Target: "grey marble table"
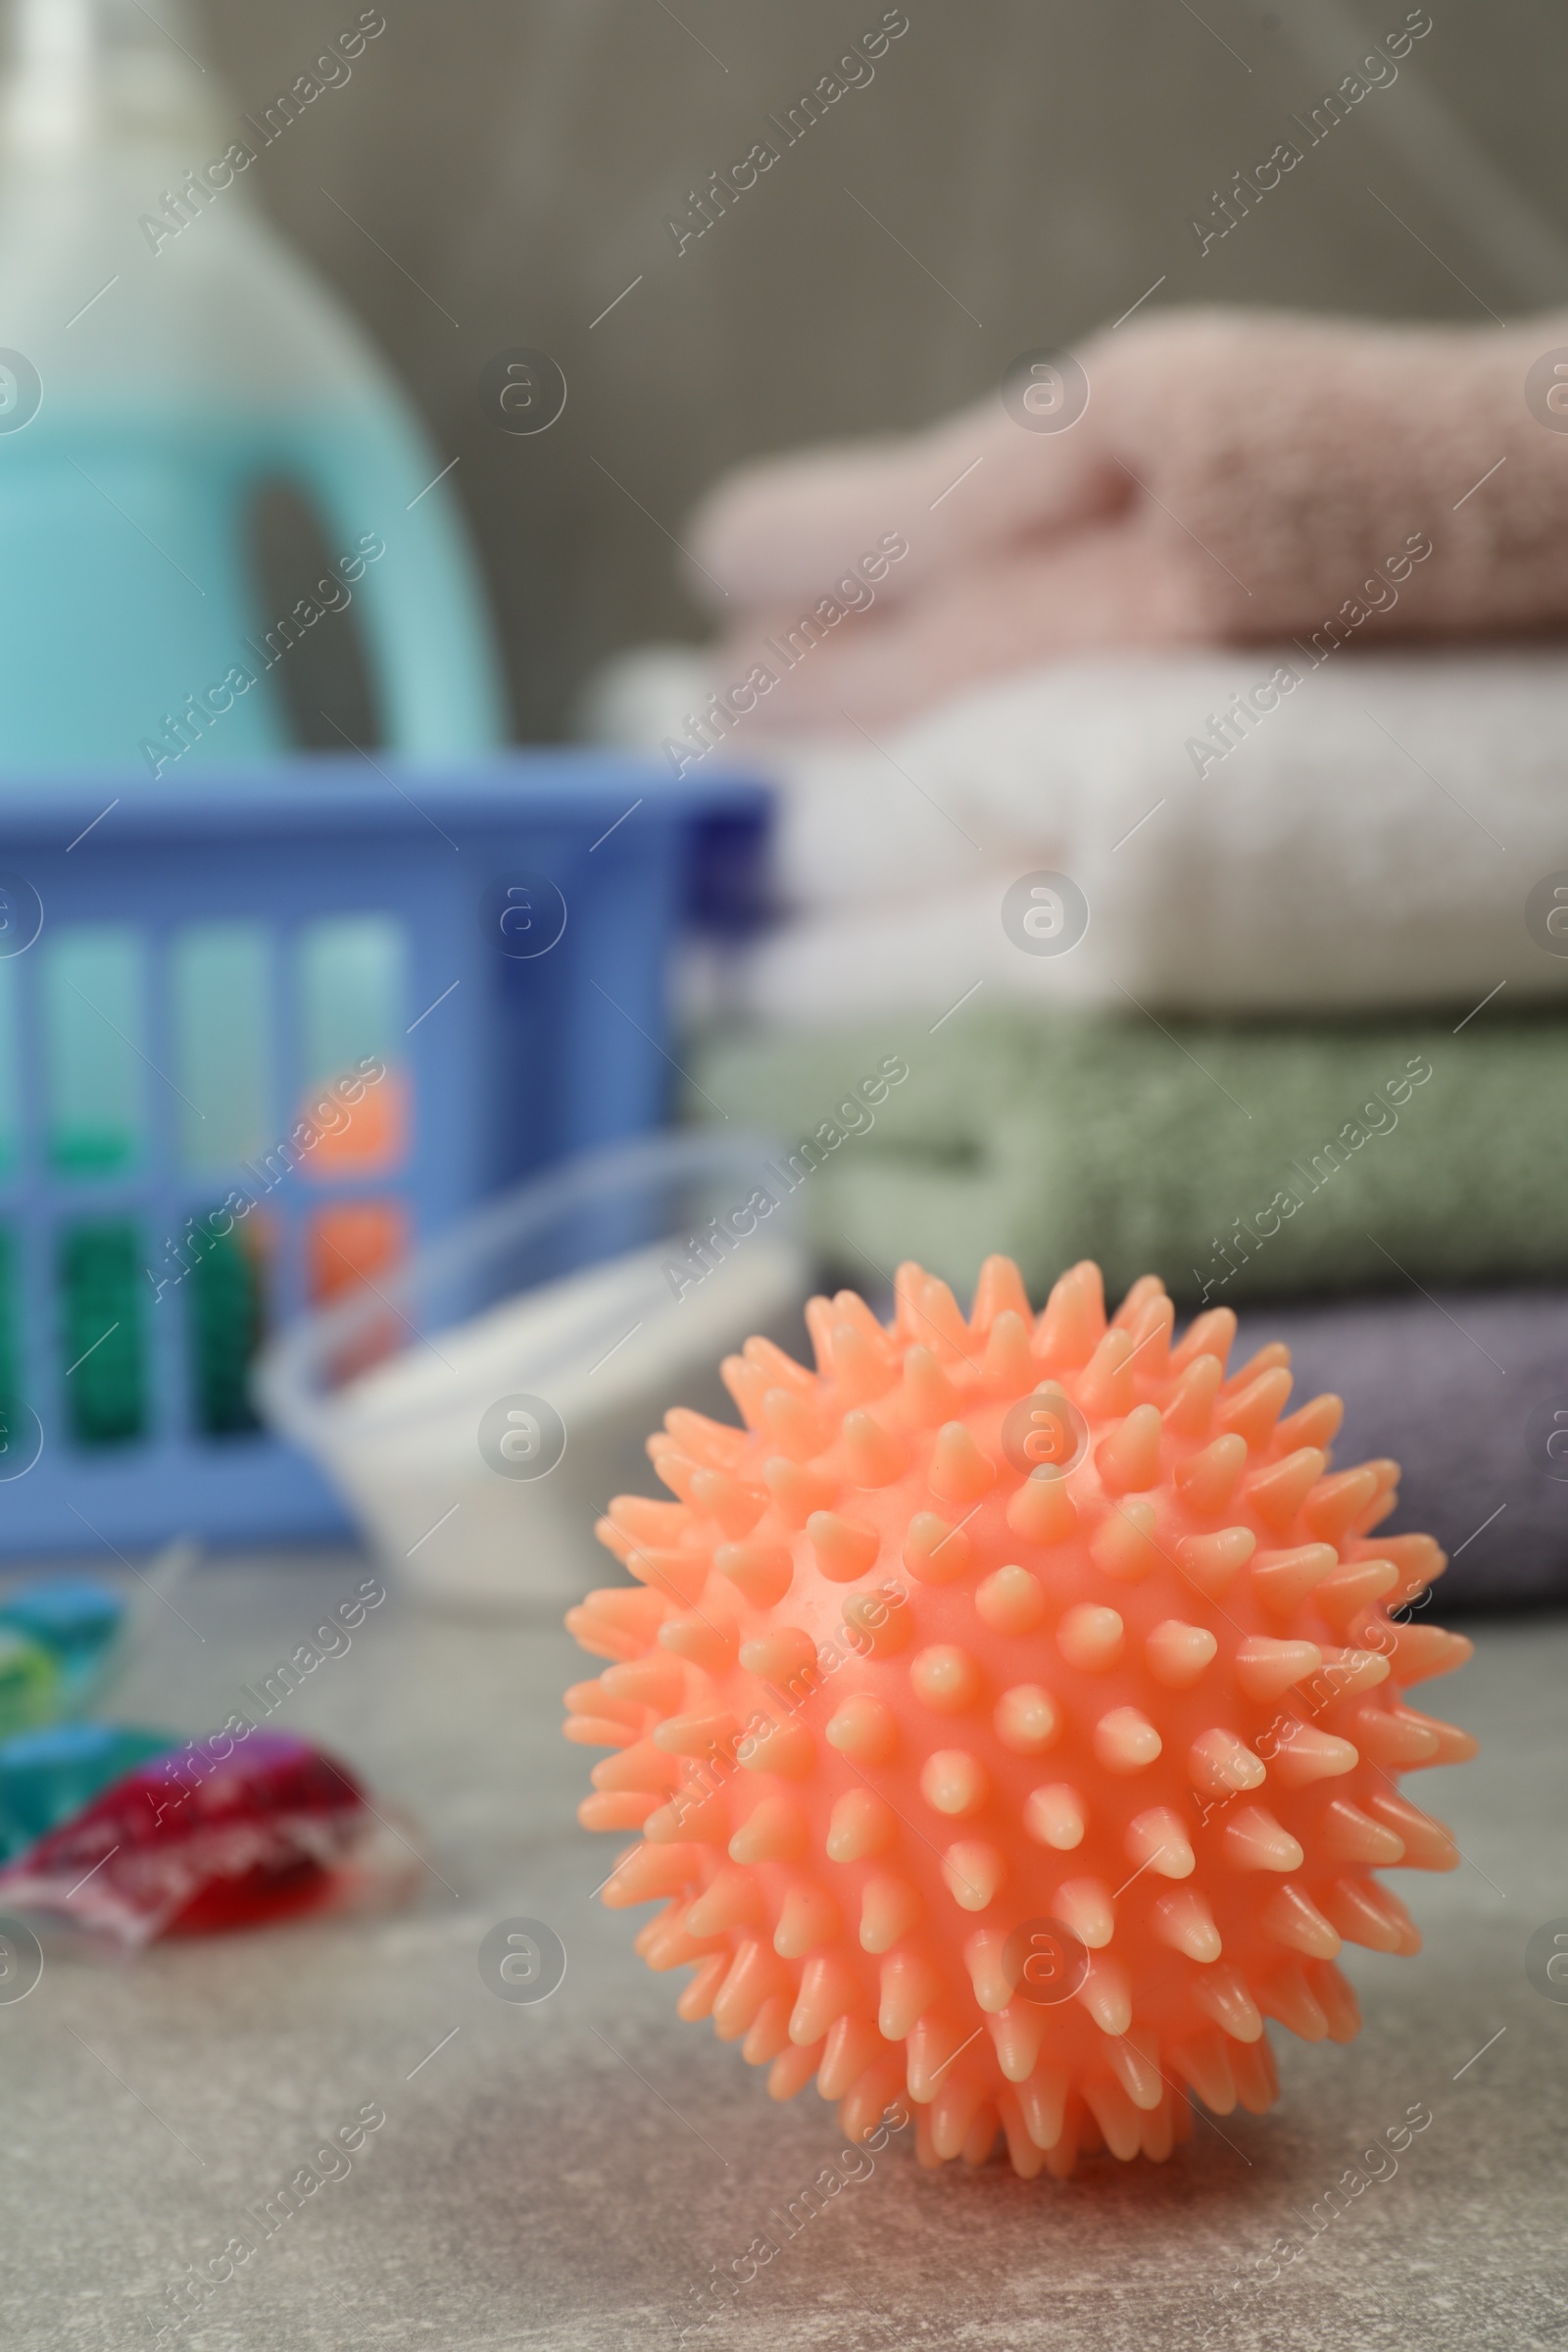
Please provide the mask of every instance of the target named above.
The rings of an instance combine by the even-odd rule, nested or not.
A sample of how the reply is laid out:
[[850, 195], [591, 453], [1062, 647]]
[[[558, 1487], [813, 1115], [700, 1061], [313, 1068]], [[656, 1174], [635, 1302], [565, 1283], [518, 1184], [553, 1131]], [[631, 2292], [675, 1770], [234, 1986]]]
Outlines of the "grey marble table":
[[[137, 2352], [160, 2339], [201, 2352], [359, 2352], [431, 2344], [449, 2352], [673, 2346], [692, 2286], [744, 2251], [840, 2150], [833, 2115], [811, 2091], [780, 2111], [736, 2052], [673, 2017], [677, 1980], [651, 1975], [628, 1949], [634, 1921], [590, 1899], [614, 1848], [573, 1822], [590, 1758], [559, 1739], [559, 1694], [580, 1658], [558, 1626], [479, 1626], [419, 1615], [391, 1599], [275, 1716], [336, 1747], [416, 1824], [429, 1874], [402, 1912], [155, 1949], [131, 1969], [52, 1958], [30, 1997], [0, 2008], [0, 2340], [22, 2352]], [[1424, 1795], [1455, 1826], [1467, 1862], [1454, 1876], [1400, 1879], [1429, 1939], [1414, 1963], [1350, 1954], [1368, 2022], [1355, 2045], [1307, 2047], [1277, 2034], [1285, 2098], [1273, 2114], [1208, 2123], [1165, 2169], [1091, 2161], [1069, 2184], [1020, 2183], [1004, 2168], [921, 2174], [904, 2136], [829, 2198], [689, 2344], [857, 2352], [1186, 2347], [1321, 2352], [1514, 2352], [1568, 2343], [1568, 2206], [1564, 2145], [1568, 2012], [1528, 1982], [1523, 1951], [1532, 1930], [1568, 1912], [1568, 1623], [1478, 1623], [1479, 1654], [1441, 1696], [1486, 1742], [1480, 1764], [1425, 1777]], [[220, 1720], [366, 1573], [344, 1553], [218, 1563], [195, 1574], [122, 1686], [120, 1712], [191, 1727]], [[532, 2007], [494, 1997], [475, 1960], [485, 1931], [517, 1915], [550, 1922], [569, 1954], [560, 1990]], [[1432, 2113], [1392, 2173], [1337, 2209], [1321, 2202], [1363, 2150], [1414, 2106]], [[169, 2290], [237, 2237], [255, 2248], [176, 2330]], [[322, 2180], [268, 2236], [258, 2216], [302, 2167]], [[316, 2153], [367, 2113], [385, 2117], [339, 2164]], [[1307, 2239], [1314, 2207], [1331, 2218], [1283, 2268], [1269, 2248]]]

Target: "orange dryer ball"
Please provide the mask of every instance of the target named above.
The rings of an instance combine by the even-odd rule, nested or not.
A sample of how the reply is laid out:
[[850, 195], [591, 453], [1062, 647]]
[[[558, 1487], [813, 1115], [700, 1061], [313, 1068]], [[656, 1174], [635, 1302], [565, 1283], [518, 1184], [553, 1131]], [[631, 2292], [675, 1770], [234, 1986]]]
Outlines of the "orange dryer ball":
[[1341, 1401], [1323, 1395], [1282, 1419], [1291, 1384], [1285, 1348], [1270, 1345], [1227, 1378], [1232, 1312], [1201, 1313], [1173, 1344], [1174, 1307], [1154, 1277], [1138, 1282], [1107, 1326], [1098, 1267], [1070, 1269], [1037, 1319], [1011, 1261], [986, 1263], [967, 1322], [943, 1282], [903, 1266], [891, 1331], [852, 1292], [808, 1303], [814, 1373], [756, 1337], [722, 1368], [743, 1431], [675, 1409], [648, 1449], [674, 1501], [618, 1497], [598, 1531], [638, 1583], [594, 1592], [565, 1621], [607, 1670], [567, 1692], [569, 1739], [610, 1748], [578, 1816], [588, 1828], [639, 1833], [603, 1890], [612, 1907], [664, 1900], [635, 1945], [655, 1970], [696, 1964], [678, 2008], [741, 2046], [784, 2099], [814, 2079], [855, 2139], [907, 2095], [923, 2161], [985, 2160], [1001, 2132], [1019, 2174], [1069, 2173], [1081, 2148], [1162, 2159], [1192, 2130], [1191, 2092], [1217, 2113], [1266, 2109], [1278, 2092], [1265, 2017], [1310, 2040], [1353, 2037], [1359, 2012], [1335, 1959], [1343, 1939], [1400, 1955], [1420, 1946], [1409, 1913], [1372, 1874], [1380, 1867], [1452, 1868], [1450, 1833], [1395, 1790], [1399, 1771], [1473, 1754], [1470, 1737], [1408, 1706], [1406, 1689], [1468, 1658], [1464, 1638], [1399, 1616], [1446, 1565], [1429, 1536], [1371, 1537], [1396, 1497], [1392, 1460], [1328, 1474]]

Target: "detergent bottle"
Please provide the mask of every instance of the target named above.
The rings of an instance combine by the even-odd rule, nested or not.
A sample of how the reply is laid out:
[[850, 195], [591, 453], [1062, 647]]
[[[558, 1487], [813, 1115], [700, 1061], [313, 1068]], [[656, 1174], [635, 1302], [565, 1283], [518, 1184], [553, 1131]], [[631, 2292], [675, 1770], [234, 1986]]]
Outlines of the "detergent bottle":
[[[0, 104], [0, 779], [91, 768], [158, 776], [271, 759], [291, 748], [281, 669], [305, 630], [357, 625], [383, 742], [393, 753], [439, 761], [483, 753], [502, 738], [502, 707], [490, 633], [444, 466], [362, 332], [264, 219], [253, 192], [268, 145], [322, 136], [307, 109], [347, 104], [340, 85], [373, 64], [386, 20], [368, 7], [265, 109], [245, 117], [200, 61], [179, 0], [6, 0], [10, 48]], [[257, 498], [279, 484], [305, 499], [332, 562], [318, 588], [281, 612], [269, 610], [252, 552]]]

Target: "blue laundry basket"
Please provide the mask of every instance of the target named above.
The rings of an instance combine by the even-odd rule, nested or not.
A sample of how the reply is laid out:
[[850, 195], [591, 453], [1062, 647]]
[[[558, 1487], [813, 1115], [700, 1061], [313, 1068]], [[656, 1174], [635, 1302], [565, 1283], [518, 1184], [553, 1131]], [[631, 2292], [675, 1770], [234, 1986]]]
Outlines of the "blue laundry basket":
[[732, 921], [766, 820], [763, 795], [740, 780], [678, 784], [642, 761], [588, 754], [541, 752], [452, 776], [330, 759], [215, 782], [5, 790], [0, 830], [0, 1555], [146, 1544], [186, 1530], [216, 1543], [332, 1535], [346, 1524], [317, 1471], [255, 1425], [246, 1375], [263, 1331], [356, 1281], [372, 1282], [482, 1197], [558, 1157], [645, 1130], [662, 1117], [670, 1088], [665, 981], [676, 928], [710, 896]]

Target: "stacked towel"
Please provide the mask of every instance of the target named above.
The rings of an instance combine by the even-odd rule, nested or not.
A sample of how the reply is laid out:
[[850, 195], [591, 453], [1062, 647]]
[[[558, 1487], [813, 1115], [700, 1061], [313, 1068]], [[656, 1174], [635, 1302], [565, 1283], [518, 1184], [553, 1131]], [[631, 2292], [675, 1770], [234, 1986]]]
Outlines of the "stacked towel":
[[[745, 956], [731, 979], [734, 1010], [786, 1029], [904, 1006], [937, 1015], [971, 989], [1036, 1004], [1308, 1010], [1359, 1004], [1453, 1004], [1455, 1018], [1505, 982], [1508, 1002], [1563, 997], [1568, 942], [1526, 924], [1531, 891], [1568, 864], [1568, 659], [1544, 652], [1360, 657], [1348, 651], [1314, 668], [1297, 648], [1242, 656], [1108, 657], [1044, 669], [976, 691], [909, 725], [870, 740], [772, 742], [763, 759], [779, 789], [773, 874], [785, 919]], [[1004, 895], [1022, 873], [1062, 869], [1084, 892], [1090, 920], [1082, 942], [1058, 956], [1023, 952], [1001, 920]], [[622, 737], [670, 738], [679, 707], [698, 701], [689, 665], [625, 671], [601, 694], [599, 720]], [[754, 738], [738, 728], [710, 759], [744, 761]], [[1258, 691], [1283, 670], [1300, 674], [1287, 693]]]
[[1553, 1291], [1367, 1297], [1347, 1302], [1247, 1308], [1231, 1359], [1238, 1364], [1264, 1343], [1279, 1339], [1291, 1348], [1298, 1400], [1328, 1389], [1344, 1396], [1348, 1412], [1333, 1453], [1338, 1463], [1391, 1456], [1402, 1465], [1399, 1500], [1388, 1531], [1426, 1530], [1450, 1553], [1450, 1566], [1435, 1595], [1439, 1610], [1561, 1598], [1568, 1583], [1568, 1293]]
[[[891, 1014], [873, 1029], [795, 1039], [713, 1038], [696, 1054], [691, 1111], [799, 1138], [793, 1172], [808, 1229], [823, 1257], [858, 1283], [911, 1256], [966, 1289], [989, 1250], [1010, 1253], [1042, 1296], [1064, 1266], [1090, 1255], [1114, 1289], [1152, 1269], [1179, 1298], [1215, 1305], [1250, 1296], [1568, 1276], [1568, 1088], [1561, 1031], [1553, 1020], [1501, 1021], [1491, 1008], [1458, 1030], [1414, 1019], [1305, 1028], [1029, 1014], [957, 1015], [931, 1034], [923, 1020]], [[908, 1074], [869, 1093], [858, 1082], [895, 1064]]]
[[[741, 678], [815, 615], [818, 643], [768, 689], [769, 716], [793, 724], [894, 720], [981, 679], [1097, 648], [1532, 633], [1568, 623], [1568, 318], [1548, 316], [1509, 329], [1396, 326], [1262, 314], [1176, 310], [1100, 333], [1077, 354], [1032, 355], [1003, 391], [925, 434], [774, 460], [720, 483], [684, 532], [692, 587], [723, 611], [722, 676]], [[827, 612], [842, 574], [851, 612]]]
[[1568, 1039], [1557, 1016], [1568, 978], [1568, 660], [1547, 643], [1568, 621], [1568, 318], [1482, 331], [1177, 313], [1107, 331], [1074, 355], [1030, 354], [998, 395], [928, 434], [760, 466], [718, 487], [683, 536], [722, 606], [727, 635], [674, 708], [623, 680], [600, 699], [616, 732], [661, 741], [671, 769], [760, 761], [778, 780], [777, 927], [725, 971], [720, 1002], [752, 1034], [710, 1036], [695, 1060], [696, 1113], [754, 1120], [800, 1139], [780, 1166], [829, 1265], [873, 1288], [908, 1255], [967, 1287], [988, 1250], [1009, 1250], [1037, 1289], [1085, 1254], [1122, 1285], [1151, 1268], [1192, 1305], [1339, 1293], [1330, 1304], [1248, 1309], [1249, 1339], [1296, 1338], [1306, 1379], [1348, 1395], [1347, 1446], [1406, 1461], [1405, 1513], [1454, 1549], [1460, 1597], [1530, 1597], [1568, 1584], [1568, 1502], [1551, 1449], [1568, 1450], [1568, 1293], [1464, 1295], [1454, 1285], [1568, 1280]]
[[[791, 1185], [825, 1265], [869, 1295], [887, 1297], [901, 1257], [940, 1266], [964, 1296], [990, 1248], [1016, 1253], [1037, 1296], [1078, 1255], [1101, 1256], [1112, 1292], [1152, 1266], [1187, 1305], [1239, 1305], [1235, 1363], [1273, 1339], [1291, 1347], [1298, 1399], [1332, 1389], [1348, 1405], [1337, 1460], [1392, 1455], [1404, 1470], [1393, 1530], [1428, 1529], [1453, 1556], [1443, 1606], [1529, 1602], [1568, 1592], [1568, 1290], [1457, 1292], [1446, 1285], [1504, 1272], [1568, 1276], [1568, 1194], [1554, 1176], [1568, 1145], [1568, 1097], [1555, 1031], [1544, 1022], [1493, 1028], [1482, 1041], [1417, 1026], [1339, 1033], [1182, 1028], [1167, 1038], [1118, 1022], [1039, 1023], [1019, 1014], [900, 1051], [897, 1023], [851, 1040], [746, 1048], [711, 1041], [697, 1064], [697, 1081], [735, 1118], [768, 1119], [792, 1141], [763, 1181]], [[1368, 1295], [1283, 1304], [1261, 1294], [1354, 1286]]]

